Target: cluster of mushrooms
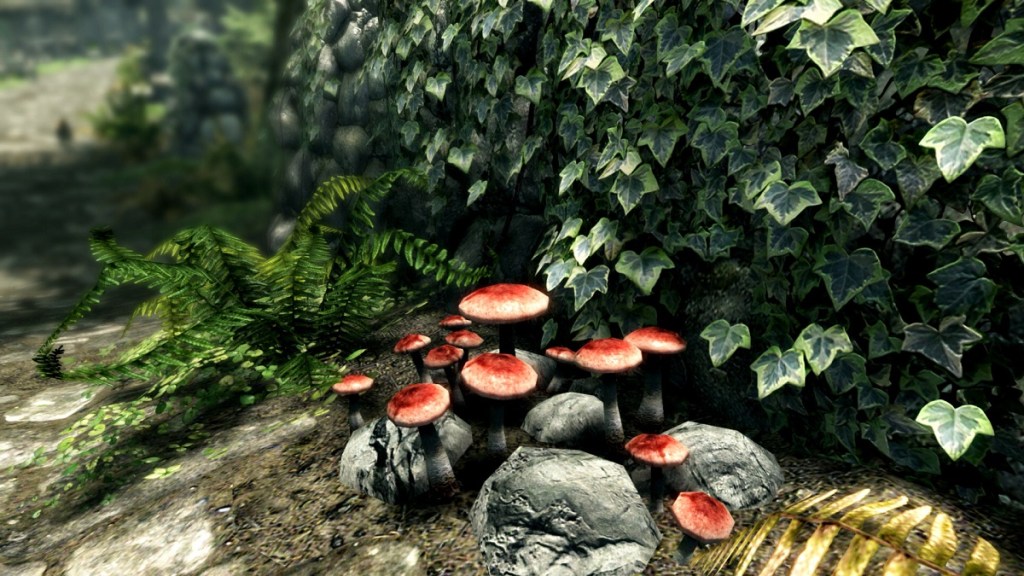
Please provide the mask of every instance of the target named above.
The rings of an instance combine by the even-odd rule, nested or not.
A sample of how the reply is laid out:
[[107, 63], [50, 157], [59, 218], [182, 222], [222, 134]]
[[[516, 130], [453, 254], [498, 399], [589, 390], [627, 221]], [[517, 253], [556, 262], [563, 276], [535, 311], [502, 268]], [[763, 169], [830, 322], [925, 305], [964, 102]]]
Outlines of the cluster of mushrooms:
[[[498, 457], [506, 456], [503, 401], [521, 398], [537, 391], [538, 374], [529, 364], [516, 356], [514, 324], [547, 314], [550, 297], [527, 285], [502, 283], [483, 287], [463, 297], [458, 307], [460, 315], [445, 316], [438, 325], [447, 331], [444, 344], [425, 351], [432, 339], [422, 334], [408, 334], [395, 345], [394, 353], [409, 355], [415, 367], [419, 383], [407, 385], [393, 395], [387, 405], [387, 416], [397, 427], [417, 427], [425, 457], [429, 484], [435, 497], [449, 497], [458, 491], [458, 483], [434, 423], [450, 408], [465, 408], [465, 391], [489, 399], [488, 454]], [[549, 347], [544, 354], [557, 362], [558, 370], [545, 391], [555, 394], [573, 377], [572, 371], [584, 371], [601, 376], [601, 397], [604, 407], [604, 437], [609, 446], [623, 446], [624, 434], [617, 401], [616, 376], [644, 367], [644, 396], [635, 416], [641, 429], [659, 429], [665, 420], [662, 396], [663, 363], [666, 356], [683, 352], [687, 343], [677, 333], [657, 327], [643, 327], [620, 338], [593, 339], [574, 352], [566, 347]], [[669, 509], [685, 536], [677, 553], [685, 559], [699, 543], [720, 542], [729, 536], [735, 523], [725, 505], [705, 492], [680, 492]], [[649, 511], [656, 515], [664, 512], [665, 483], [663, 469], [681, 465], [690, 451], [670, 434], [641, 433], [625, 443], [625, 449], [635, 460], [651, 466]], [[362, 374], [348, 374], [331, 388], [349, 401], [349, 426], [353, 431], [364, 424], [359, 405], [359, 394], [369, 389], [374, 380]], [[485, 339], [469, 329], [475, 323], [498, 326], [499, 352], [484, 352], [469, 358], [470, 351], [481, 346]], [[447, 387], [432, 382], [431, 370], [444, 370]]]

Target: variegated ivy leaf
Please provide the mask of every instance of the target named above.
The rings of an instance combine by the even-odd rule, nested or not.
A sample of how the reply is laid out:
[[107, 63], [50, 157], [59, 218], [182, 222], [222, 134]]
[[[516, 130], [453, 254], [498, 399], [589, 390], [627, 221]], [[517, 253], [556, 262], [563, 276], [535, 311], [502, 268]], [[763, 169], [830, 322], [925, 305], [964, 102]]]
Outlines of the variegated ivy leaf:
[[607, 293], [610, 269], [603, 264], [589, 270], [579, 266], [574, 267], [566, 283], [566, 287], [572, 288], [574, 295], [574, 311], [578, 312], [596, 293]]
[[905, 337], [902, 347], [902, 351], [910, 351], [919, 353], [945, 368], [952, 374], [958, 378], [962, 377], [962, 366], [961, 361], [964, 347], [982, 339], [982, 335], [972, 328], [964, 325], [965, 318], [961, 316], [943, 318], [938, 329], [923, 323], [916, 323], [908, 324], [904, 329]]
[[558, 331], [558, 324], [556, 320], [552, 318], [547, 320], [543, 326], [542, 331], [542, 337], [540, 346], [543, 350], [550, 342], [552, 342], [557, 335]]
[[619, 173], [612, 187], [611, 192], [616, 195], [625, 215], [638, 205], [643, 196], [659, 189], [658, 183], [649, 164], [643, 164], [628, 175]]
[[802, 19], [821, 25], [826, 23], [842, 6], [841, 0], [811, 0], [802, 5], [798, 4], [790, 4], [778, 6], [765, 14], [759, 26], [754, 30], [753, 35], [761, 35], [783, 27]]
[[784, 3], [785, 0], [749, 0], [744, 9], [741, 21], [741, 26], [745, 27], [753, 23]]
[[603, 216], [593, 227], [588, 234], [592, 253], [602, 248], [608, 242], [614, 241], [618, 227], [618, 221], [610, 220]]
[[836, 144], [826, 157], [825, 164], [835, 166], [835, 175], [837, 183], [838, 193], [840, 200], [844, 199], [848, 193], [854, 189], [868, 174], [868, 170], [855, 163], [849, 156], [849, 152], [841, 142]]
[[892, 0], [864, 0], [868, 5], [878, 12], [883, 13], [887, 11], [890, 4]]
[[445, 72], [441, 72], [435, 76], [426, 79], [425, 91], [433, 96], [439, 101], [443, 101], [447, 86], [451, 83], [451, 78], [449, 74]]
[[733, 64], [750, 46], [751, 39], [742, 29], [730, 28], [726, 30], [707, 33], [704, 41], [705, 45], [700, 56], [701, 61], [705, 64], [705, 69], [715, 85], [720, 85], [721, 80], [730, 69]]
[[927, 275], [928, 279], [938, 285], [935, 295], [935, 303], [946, 315], [961, 315], [973, 310], [990, 311], [997, 288], [993, 281], [985, 277], [986, 267], [982, 261], [972, 257], [962, 257], [956, 261], [934, 270]]
[[652, 123], [645, 125], [641, 136], [637, 142], [637, 146], [647, 146], [655, 158], [662, 167], [666, 167], [678, 140], [687, 132], [686, 124], [678, 116], [674, 114], [656, 124]]
[[758, 398], [762, 400], [788, 383], [801, 388], [805, 386], [806, 371], [803, 354], [791, 348], [782, 353], [778, 346], [772, 346], [754, 361], [751, 368], [757, 375]]
[[861, 248], [848, 255], [836, 245], [827, 245], [820, 251], [814, 270], [823, 280], [836, 310], [840, 309], [868, 286], [884, 279], [883, 271], [877, 254], [869, 248]]
[[878, 216], [884, 204], [895, 201], [895, 193], [884, 183], [871, 177], [863, 181], [838, 204], [859, 222], [865, 231], [869, 229]]
[[1004, 32], [981, 47], [971, 59], [971, 63], [978, 65], [992, 66], [997, 65], [1024, 65], [1024, 19], [1014, 19], [1006, 23]]
[[721, 318], [709, 324], [699, 335], [709, 343], [709, 355], [714, 366], [719, 367], [723, 364], [740, 348], [749, 349], [751, 344], [749, 329], [744, 323], [732, 324]]
[[561, 285], [562, 281], [569, 277], [570, 274], [577, 266], [574, 260], [568, 260], [561, 259], [548, 265], [544, 273], [546, 277], [546, 290], [549, 292]]
[[543, 93], [543, 86], [546, 81], [546, 76], [536, 68], [532, 68], [525, 76], [520, 76], [516, 77], [515, 86], [515, 93], [526, 98], [535, 105], [539, 104]]
[[857, 48], [877, 44], [880, 40], [856, 9], [845, 9], [824, 24], [817, 24], [806, 19], [802, 20], [800, 27], [787, 47], [791, 49], [803, 49], [811, 60], [821, 68], [823, 75], [827, 77], [839, 70], [846, 58]]
[[699, 149], [706, 165], [713, 166], [723, 158], [732, 147], [739, 146], [738, 126], [737, 122], [727, 121], [713, 124], [705, 122], [700, 123], [692, 136], [691, 145]]
[[856, 353], [846, 353], [838, 356], [824, 372], [828, 384], [835, 394], [843, 394], [854, 388], [858, 388], [870, 385], [867, 374], [865, 358]]
[[629, 279], [639, 288], [644, 295], [650, 295], [660, 276], [662, 270], [675, 268], [671, 259], [661, 248], [650, 246], [638, 254], [630, 250], [621, 253], [616, 263], [615, 270]]
[[477, 180], [468, 190], [467, 207], [471, 205], [485, 193], [488, 184], [488, 180]]
[[583, 221], [580, 217], [574, 217], [565, 221], [558, 235], [556, 236], [555, 243], [567, 238], [575, 238], [581, 228]]
[[983, 410], [977, 406], [968, 404], [955, 408], [949, 403], [944, 400], [938, 399], [930, 402], [921, 408], [916, 418], [917, 422], [931, 427], [936, 438], [942, 448], [952, 460], [956, 460], [968, 450], [976, 434], [994, 436], [994, 431], [989, 419]]
[[448, 153], [447, 162], [455, 166], [464, 173], [468, 173], [471, 167], [473, 159], [475, 155], [475, 148], [471, 146], [464, 148], [454, 147], [450, 148]]
[[801, 213], [806, 207], [821, 205], [821, 200], [812, 184], [808, 181], [799, 181], [787, 186], [784, 182], [774, 182], [767, 187], [757, 199], [754, 206], [758, 209], [763, 208], [781, 225], [787, 225]]
[[703, 55], [706, 49], [706, 43], [702, 40], [691, 45], [687, 44], [677, 47], [666, 53], [662, 60], [666, 66], [665, 75], [669, 78], [684, 68], [693, 60]]
[[958, 115], [945, 119], [932, 127], [919, 143], [923, 147], [934, 148], [938, 166], [945, 180], [951, 182], [966, 171], [977, 159], [985, 148], [1005, 148], [1005, 136], [999, 120], [991, 116], [981, 117], [969, 123]]
[[628, 54], [633, 43], [634, 37], [634, 23], [632, 18], [619, 9], [614, 9], [611, 13], [605, 20], [601, 36], [601, 41], [611, 41], [619, 49], [622, 54]]
[[961, 231], [958, 224], [952, 220], [930, 217], [925, 210], [916, 209], [902, 214], [893, 237], [894, 242], [915, 246], [929, 246], [937, 250], [941, 249]]
[[826, 330], [816, 323], [813, 323], [804, 328], [794, 343], [793, 348], [804, 353], [806, 359], [816, 376], [830, 367], [838, 354], [853, 352], [853, 345], [845, 331], [841, 326], [835, 325]]
[[586, 166], [585, 162], [574, 160], [564, 167], [560, 173], [560, 179], [558, 192], [560, 196], [565, 193], [583, 174]]
[[[632, 13], [634, 22], [640, 19], [643, 13], [652, 5], [653, 5], [655, 0], [639, 0], [634, 8]], [[551, 0], [547, 0], [550, 2]]]
[[596, 68], [585, 67], [580, 76], [577, 86], [582, 87], [595, 106], [600, 103], [614, 83], [624, 78], [625, 73], [615, 56], [606, 56]]
[[591, 242], [589, 236], [583, 235], [578, 235], [574, 240], [571, 248], [574, 258], [579, 265], [583, 265], [592, 253]]
[[983, 176], [971, 199], [979, 200], [991, 211], [1002, 219], [1017, 226], [1024, 226], [1024, 193], [1022, 193], [1022, 181], [1024, 181], [1024, 175], [1011, 165], [1006, 169], [1001, 177], [991, 174]]

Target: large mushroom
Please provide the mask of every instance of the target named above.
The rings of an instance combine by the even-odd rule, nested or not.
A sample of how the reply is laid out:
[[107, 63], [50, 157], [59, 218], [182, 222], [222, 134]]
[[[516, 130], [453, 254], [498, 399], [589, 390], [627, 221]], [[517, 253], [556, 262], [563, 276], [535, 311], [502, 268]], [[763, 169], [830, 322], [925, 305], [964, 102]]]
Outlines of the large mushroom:
[[[616, 337], [591, 340], [576, 352], [576, 364], [581, 368], [595, 374], [621, 374], [639, 366], [643, 360], [641, 351], [632, 344]], [[601, 395], [604, 406], [605, 437], [608, 444], [621, 447], [624, 437], [620, 413], [618, 407], [616, 383], [613, 378], [607, 376], [601, 379]]]
[[359, 394], [369, 389], [373, 383], [373, 379], [361, 374], [348, 374], [332, 386], [332, 391], [341, 396], [348, 397], [349, 407], [348, 422], [351, 432], [363, 426], [364, 420], [360, 411], [360, 402]]
[[515, 356], [499, 353], [483, 353], [468, 361], [462, 370], [462, 380], [467, 389], [490, 400], [490, 418], [488, 434], [488, 453], [497, 456], [504, 456], [506, 452], [506, 443], [504, 429], [504, 410], [502, 401], [526, 396], [536, 389], [538, 378], [536, 371], [528, 364]]
[[424, 365], [421, 350], [430, 344], [431, 340], [428, 336], [413, 333], [407, 335], [398, 341], [393, 349], [396, 354], [406, 354], [411, 358], [417, 373], [417, 379], [422, 382], [431, 382], [430, 376]]
[[661, 428], [664, 422], [664, 407], [662, 395], [662, 388], [665, 356], [685, 352], [687, 343], [678, 333], [658, 327], [642, 327], [625, 336], [623, 339], [633, 344], [643, 352], [644, 362], [645, 384], [643, 397], [636, 414], [637, 422], [644, 430], [655, 430]]
[[515, 341], [513, 324], [535, 318], [548, 312], [550, 300], [547, 295], [531, 287], [520, 284], [495, 284], [478, 289], [464, 297], [459, 304], [459, 310], [462, 315], [474, 322], [487, 325], [498, 325], [499, 337], [499, 353], [515, 355]]
[[670, 508], [673, 517], [679, 526], [684, 535], [677, 550], [678, 560], [687, 561], [698, 545], [715, 543], [723, 541], [729, 537], [734, 526], [734, 520], [724, 504], [709, 494], [699, 492], [680, 492]]
[[450, 461], [441, 441], [434, 422], [441, 418], [451, 405], [448, 391], [442, 386], [431, 383], [419, 383], [406, 386], [394, 394], [387, 405], [387, 416], [396, 426], [417, 428], [425, 459], [430, 489], [438, 498], [448, 497], [458, 491], [458, 485]]
[[625, 447], [628, 453], [639, 462], [646, 464], [650, 467], [650, 496], [649, 509], [652, 514], [659, 514], [664, 510], [663, 500], [665, 493], [665, 481], [663, 468], [677, 466], [683, 463], [689, 454], [688, 449], [680, 442], [670, 435], [666, 434], [639, 434], [626, 443]]
[[465, 400], [459, 386], [455, 365], [462, 358], [464, 354], [463, 350], [455, 346], [446, 344], [431, 349], [426, 355], [424, 359], [424, 364], [427, 368], [434, 369], [443, 369], [450, 388], [451, 398], [454, 405], [461, 408], [465, 405]]

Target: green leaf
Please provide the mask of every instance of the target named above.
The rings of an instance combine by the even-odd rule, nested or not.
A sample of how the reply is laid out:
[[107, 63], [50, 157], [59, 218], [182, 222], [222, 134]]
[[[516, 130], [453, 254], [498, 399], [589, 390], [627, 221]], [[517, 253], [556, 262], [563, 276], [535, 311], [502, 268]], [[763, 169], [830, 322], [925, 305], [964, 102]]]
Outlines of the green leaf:
[[583, 88], [595, 106], [602, 101], [613, 84], [626, 76], [616, 57], [608, 56], [595, 68], [585, 67], [580, 77], [578, 86]]
[[870, 25], [879, 39], [879, 43], [866, 47], [865, 51], [877, 62], [888, 69], [893, 57], [896, 43], [895, 28], [899, 26], [905, 18], [913, 13], [911, 9], [899, 9], [890, 11], [886, 14], [875, 14]]
[[686, 125], [677, 115], [672, 115], [658, 124], [647, 124], [637, 142], [637, 146], [647, 146], [657, 161], [663, 168], [667, 166], [678, 140], [686, 133]]
[[468, 174], [472, 164], [473, 159], [475, 155], [475, 149], [472, 147], [463, 148], [453, 147], [449, 149], [447, 162], [455, 166], [461, 171]]
[[874, 359], [879, 358], [899, 351], [901, 343], [899, 339], [891, 337], [887, 328], [880, 319], [866, 329], [869, 338], [868, 351], [868, 359]]
[[705, 46], [700, 57], [708, 74], [716, 86], [721, 86], [721, 81], [732, 65], [745, 50], [749, 48], [750, 37], [740, 28], [732, 27], [722, 31], [713, 32], [705, 36], [704, 40]]
[[868, 171], [849, 158], [849, 152], [842, 143], [837, 143], [834, 148], [830, 151], [825, 160], [825, 165], [834, 165], [835, 176], [837, 181], [838, 195], [841, 201], [851, 191], [868, 175]]
[[589, 270], [579, 266], [575, 267], [571, 273], [565, 287], [572, 288], [574, 295], [574, 311], [578, 312], [596, 293], [607, 293], [608, 285], [609, 268], [603, 264]]
[[603, 41], [611, 40], [622, 54], [628, 54], [633, 44], [635, 29], [633, 18], [617, 9], [612, 12], [612, 15], [605, 20], [600, 39]]
[[616, 195], [625, 215], [638, 205], [642, 197], [647, 194], [658, 190], [659, 186], [651, 168], [649, 164], [642, 164], [630, 174], [619, 173], [612, 187], [611, 192]]
[[806, 207], [821, 205], [821, 200], [812, 184], [807, 181], [799, 181], [787, 186], [784, 182], [772, 182], [757, 199], [755, 205], [757, 209], [764, 208], [780, 225], [787, 225], [802, 212]]
[[984, 45], [970, 60], [972, 64], [988, 66], [1003, 65], [1024, 65], [1024, 32], [1019, 25], [1015, 28], [1011, 29], [1012, 20], [1007, 23], [1007, 30]]
[[808, 115], [834, 93], [835, 84], [823, 78], [821, 74], [817, 68], [809, 68], [801, 74], [796, 83], [795, 88], [804, 116]]
[[937, 399], [926, 404], [919, 412], [915, 420], [920, 423], [931, 427], [936, 438], [942, 448], [952, 460], [956, 460], [968, 450], [976, 434], [994, 436], [994, 431], [991, 424], [984, 411], [977, 406], [968, 404], [955, 408], [945, 400]]
[[913, 112], [915, 116], [930, 124], [935, 124], [950, 117], [963, 115], [973, 103], [971, 95], [967, 92], [954, 94], [934, 89], [927, 89], [919, 92], [915, 98]]
[[863, 47], [878, 43], [879, 39], [873, 30], [863, 19], [860, 13], [854, 9], [845, 9], [822, 25], [806, 20], [802, 21], [800, 27], [786, 48], [793, 49], [804, 49], [810, 59], [821, 68], [825, 78], [839, 70], [845, 60], [856, 48]]
[[865, 231], [869, 229], [878, 216], [884, 204], [895, 201], [895, 196], [891, 189], [884, 183], [871, 177], [863, 181], [838, 204], [859, 222]]
[[883, 390], [874, 387], [867, 383], [858, 386], [857, 393], [858, 398], [857, 403], [858, 410], [864, 411], [875, 408], [888, 406], [890, 402], [888, 395]]
[[934, 80], [944, 73], [945, 68], [941, 60], [938, 56], [927, 53], [926, 49], [922, 48], [902, 54], [892, 65], [893, 81], [897, 87], [900, 98], [906, 98], [911, 94]]
[[890, 4], [892, 0], [864, 0], [868, 5], [878, 12], [883, 13], [887, 11]]
[[574, 160], [564, 167], [560, 173], [560, 179], [558, 191], [559, 195], [563, 194], [577, 181], [582, 177], [586, 166], [585, 162]]
[[802, 388], [805, 384], [806, 371], [803, 354], [791, 348], [783, 353], [778, 346], [773, 346], [768, 349], [753, 362], [751, 368], [757, 375], [758, 398], [762, 400], [785, 385], [790, 384]]
[[749, 349], [751, 344], [749, 328], [743, 323], [732, 324], [722, 318], [710, 323], [699, 335], [709, 343], [709, 353], [713, 366], [717, 368], [724, 364], [739, 348]]
[[545, 271], [546, 281], [546, 290], [550, 292], [559, 286], [577, 267], [574, 260], [567, 260], [561, 259], [548, 265]]
[[670, 78], [688, 65], [693, 60], [703, 55], [706, 49], [706, 45], [704, 41], [700, 41], [690, 45], [685, 45], [679, 46], [667, 52], [662, 60], [666, 66], [665, 75]]
[[946, 316], [962, 315], [974, 309], [986, 312], [991, 309], [996, 291], [996, 283], [985, 277], [986, 269], [984, 263], [973, 257], [962, 257], [956, 261], [930, 272], [927, 277], [938, 286], [935, 295], [935, 302]]
[[589, 236], [581, 235], [575, 238], [571, 247], [574, 258], [579, 265], [583, 265], [592, 253], [591, 243]]
[[859, 146], [869, 158], [885, 170], [893, 169], [907, 154], [906, 150], [901, 144], [892, 141], [892, 129], [887, 120], [879, 120], [877, 125], [866, 133]]
[[961, 117], [950, 117], [932, 127], [919, 143], [922, 147], [933, 148], [940, 171], [947, 182], [951, 182], [966, 171], [980, 155], [984, 148], [1005, 148], [1005, 138], [1001, 124], [995, 117], [985, 116], [968, 123]]
[[443, 101], [447, 86], [451, 83], [451, 78], [449, 74], [445, 72], [441, 72], [435, 76], [428, 78], [425, 87], [425, 91], [433, 96], [439, 101]]
[[843, 394], [854, 388], [869, 384], [866, 369], [866, 360], [858, 354], [852, 353], [846, 353], [838, 356], [824, 372], [828, 385], [836, 395]]
[[773, 79], [769, 85], [769, 90], [768, 105], [787, 105], [791, 100], [795, 93], [795, 86], [793, 82], [787, 78], [782, 77]]
[[1018, 226], [1024, 226], [1024, 194], [1021, 186], [1024, 175], [1011, 166], [1004, 173], [1002, 178], [989, 173], [983, 176], [975, 192], [972, 196], [972, 200], [979, 200], [991, 211], [1005, 221]]
[[1024, 149], [1024, 105], [1018, 100], [1001, 109], [1002, 114], [1006, 120], [1006, 144], [1007, 154], [1012, 157]]
[[650, 295], [660, 276], [662, 270], [674, 268], [674, 264], [667, 254], [659, 247], [649, 246], [639, 254], [629, 250], [622, 252], [615, 266], [615, 270], [629, 279], [639, 288], [644, 295]]
[[905, 202], [908, 206], [912, 206], [931, 186], [941, 175], [935, 159], [931, 154], [918, 157], [909, 156], [897, 166], [896, 171], [897, 181]]
[[815, 375], [819, 375], [830, 366], [838, 354], [853, 352], [853, 345], [845, 331], [840, 325], [833, 326], [826, 330], [816, 323], [812, 323], [803, 329], [793, 345], [794, 349], [802, 352]]
[[774, 220], [767, 220], [768, 226], [768, 232], [766, 235], [768, 257], [778, 257], [788, 254], [798, 258], [809, 237], [809, 232], [803, 228], [778, 225]]
[[749, 0], [744, 9], [741, 21], [741, 26], [745, 27], [753, 23], [784, 3], [785, 0]]
[[765, 14], [759, 26], [754, 30], [753, 35], [761, 35], [783, 27], [802, 19], [821, 25], [826, 23], [836, 12], [842, 8], [842, 3], [838, 0], [811, 0], [804, 5], [792, 4], [779, 6]]
[[836, 245], [827, 245], [820, 251], [814, 270], [822, 279], [837, 311], [868, 286], [876, 282], [884, 279], [882, 268], [876, 253], [868, 248], [861, 248], [848, 255]]
[[938, 458], [932, 450], [926, 448], [914, 446], [909, 446], [901, 442], [896, 442], [895, 439], [890, 444], [890, 456], [895, 462], [912, 470], [937, 475], [941, 473], [941, 469], [939, 463]]
[[526, 98], [535, 105], [539, 104], [543, 94], [543, 86], [547, 79], [543, 73], [535, 68], [532, 68], [526, 76], [517, 76], [515, 83], [515, 94]]
[[468, 190], [467, 207], [471, 205], [481, 196], [485, 193], [488, 184], [488, 180], [477, 180]]
[[960, 232], [960, 227], [956, 222], [945, 219], [933, 219], [922, 210], [912, 210], [901, 214], [893, 239], [896, 242], [913, 246], [929, 246], [937, 250], [941, 249]]
[[918, 352], [944, 368], [958, 378], [962, 377], [962, 369], [961, 360], [964, 347], [982, 339], [982, 335], [973, 329], [964, 325], [964, 316], [959, 316], [943, 318], [938, 329], [923, 323], [916, 323], [908, 324], [904, 329], [905, 337], [902, 347], [902, 351]]
[[591, 229], [588, 235], [590, 242], [592, 251], [595, 252], [607, 243], [615, 241], [618, 227], [618, 221], [602, 217]]

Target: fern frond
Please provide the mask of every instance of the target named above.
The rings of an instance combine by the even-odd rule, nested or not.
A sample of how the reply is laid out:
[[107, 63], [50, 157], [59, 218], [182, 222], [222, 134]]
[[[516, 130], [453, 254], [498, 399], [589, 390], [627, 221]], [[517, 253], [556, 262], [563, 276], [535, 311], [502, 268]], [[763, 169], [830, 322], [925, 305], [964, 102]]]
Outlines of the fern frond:
[[309, 332], [315, 327], [315, 322], [326, 291], [326, 281], [330, 274], [333, 263], [328, 243], [321, 235], [300, 234], [291, 250], [279, 253], [263, 262], [259, 268], [260, 276], [267, 285], [268, 295], [257, 300], [262, 307], [286, 318], [297, 334]]
[[[922, 543], [908, 542], [910, 535], [932, 512], [931, 506], [921, 506], [888, 516], [894, 511], [906, 505], [908, 500], [905, 496], [862, 504], [836, 519], [837, 514], [857, 504], [870, 493], [868, 488], [829, 502], [835, 491], [813, 496], [760, 519], [752, 526], [735, 534], [731, 539], [694, 554], [689, 562], [691, 566], [708, 574], [716, 574], [733, 564], [735, 576], [745, 575], [758, 558], [764, 558], [759, 575], [770, 576], [788, 562], [791, 567], [787, 574], [795, 576], [830, 573], [836, 576], [863, 576], [877, 553], [883, 549], [884, 574], [916, 574], [920, 567], [945, 575], [992, 576], [999, 568], [999, 553], [989, 542], [979, 537], [960, 573], [948, 564], [956, 555], [958, 540], [949, 517], [940, 511], [936, 514], [927, 533], [927, 541]], [[772, 545], [766, 545], [783, 520], [788, 520], [786, 527]], [[827, 554], [834, 548], [844, 548], [841, 554]], [[839, 557], [831, 567], [827, 559]], [[802, 540], [802, 546], [795, 550], [798, 540]]]
[[[401, 230], [390, 230], [389, 234], [393, 249], [405, 259], [407, 263], [417, 271], [426, 275], [433, 274], [436, 281], [445, 285], [454, 285], [460, 288], [465, 288], [477, 283], [486, 276], [487, 272], [486, 268], [474, 268], [469, 266], [463, 261], [449, 257], [448, 251], [433, 243]], [[371, 249], [373, 254], [384, 247], [375, 242]]]

